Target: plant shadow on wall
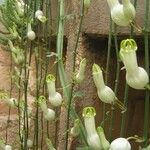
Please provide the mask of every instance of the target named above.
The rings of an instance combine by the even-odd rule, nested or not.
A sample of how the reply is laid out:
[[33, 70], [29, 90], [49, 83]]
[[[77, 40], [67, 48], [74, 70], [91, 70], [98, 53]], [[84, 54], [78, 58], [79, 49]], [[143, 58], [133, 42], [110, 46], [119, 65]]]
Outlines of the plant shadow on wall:
[[[77, 60], [77, 51], [81, 36], [82, 20], [86, 14], [90, 5], [90, 0], [81, 0], [80, 6], [81, 8], [81, 14], [77, 17], [73, 17], [73, 19], [79, 19], [79, 24], [75, 36], [76, 42], [74, 50], [72, 50], [73, 66], [72, 65], [71, 79], [67, 78], [68, 73], [65, 67], [65, 56], [68, 57], [67, 52], [63, 50], [66, 48], [64, 36], [64, 21], [66, 21], [64, 2], [63, 0], [58, 1], [57, 33], [52, 30], [51, 5], [51, 0], [42, 1], [36, 0], [32, 1], [12, 0], [6, 0], [0, 7], [0, 21], [5, 30], [0, 32], [0, 43], [6, 46], [6, 57], [8, 53], [11, 61], [9, 62], [10, 68], [6, 70], [10, 72], [8, 75], [10, 88], [4, 88], [0, 89], [0, 98], [1, 102], [9, 107], [5, 131], [0, 140], [0, 148], [6, 150], [16, 149], [25, 150], [31, 149], [35, 150], [42, 149], [57, 150], [69, 149], [73, 143], [77, 139], [78, 144], [72, 145], [78, 150], [131, 150], [131, 145], [136, 149], [149, 149], [149, 92], [150, 88], [149, 81], [149, 42], [147, 25], [148, 20], [149, 2], [145, 0], [145, 17], [143, 29], [138, 26], [134, 20], [136, 13], [135, 6], [128, 0], [122, 0], [122, 3], [116, 0], [107, 0], [110, 10], [111, 16], [109, 34], [109, 38], [92, 38], [87, 36], [84, 45], [87, 50], [83, 58]], [[126, 37], [118, 37], [116, 25], [131, 27], [131, 34]], [[58, 130], [59, 122], [61, 125], [61, 115], [66, 111], [67, 118], [63, 123], [67, 123], [65, 129]], [[140, 38], [134, 38], [133, 33], [134, 29], [142, 34]], [[12, 113], [16, 114], [15, 125], [11, 121]], [[9, 128], [12, 124], [15, 130], [10, 133]], [[56, 46], [53, 47], [53, 37], [56, 37]], [[58, 141], [59, 135], [63, 137], [63, 141]], [[143, 36], [145, 41], [140, 45], [142, 39]], [[1, 69], [5, 70], [5, 65], [3, 64]], [[88, 78], [88, 84], [85, 83]], [[79, 65], [75, 66], [78, 61]], [[81, 93], [84, 91], [85, 96]], [[81, 107], [77, 108], [78, 104]], [[61, 130], [64, 131], [61, 135]], [[94, 101], [87, 101], [91, 99]], [[68, 38], [68, 44], [70, 39]]]

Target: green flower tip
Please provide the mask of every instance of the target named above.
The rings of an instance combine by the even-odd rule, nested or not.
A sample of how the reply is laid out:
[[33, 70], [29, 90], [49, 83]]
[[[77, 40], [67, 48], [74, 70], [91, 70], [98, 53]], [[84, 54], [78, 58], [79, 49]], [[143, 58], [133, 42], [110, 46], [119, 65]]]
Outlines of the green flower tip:
[[4, 100], [8, 99], [8, 94], [5, 92], [0, 92], [0, 100]]
[[85, 107], [83, 110], [82, 116], [85, 117], [94, 117], [96, 114], [95, 108], [93, 107]]
[[45, 23], [47, 20], [48, 19], [44, 16], [42, 16], [39, 20], [43, 23]]
[[85, 8], [89, 8], [90, 4], [91, 4], [91, 0], [84, 0], [84, 6]]
[[104, 132], [104, 130], [100, 125], [97, 129], [97, 131], [98, 133], [103, 132]]
[[99, 65], [95, 64], [93, 64], [92, 71], [93, 73], [97, 73], [102, 71]]
[[56, 79], [54, 75], [50, 74], [48, 74], [46, 78], [46, 82], [49, 82], [57, 80]]
[[125, 39], [127, 40], [122, 40], [120, 47], [120, 51], [121, 53], [124, 52], [128, 52], [126, 53], [130, 52], [138, 50], [137, 49], [137, 45], [134, 39]]
[[45, 96], [40, 96], [38, 99], [38, 103], [40, 104], [44, 102], [46, 102], [46, 100]]

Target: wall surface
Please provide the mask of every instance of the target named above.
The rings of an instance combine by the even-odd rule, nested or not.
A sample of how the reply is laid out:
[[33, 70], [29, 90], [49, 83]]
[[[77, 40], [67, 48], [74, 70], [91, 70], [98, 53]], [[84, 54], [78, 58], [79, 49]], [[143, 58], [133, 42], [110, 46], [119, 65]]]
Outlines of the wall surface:
[[[88, 58], [88, 63], [85, 81], [76, 89], [83, 91], [84, 97], [76, 101], [76, 105], [77, 111], [81, 114], [83, 107], [88, 106], [95, 106], [97, 111], [97, 126], [102, 120], [102, 103], [97, 96], [96, 89], [91, 76], [92, 72], [91, 73], [92, 64], [96, 63], [100, 65], [105, 69], [106, 65], [107, 49], [108, 39], [105, 37], [108, 35], [109, 27], [109, 18], [110, 12], [106, 0], [93, 0], [87, 14], [85, 15], [84, 22], [82, 28], [82, 32], [88, 35], [80, 39], [80, 44], [77, 53], [76, 67], [78, 68], [80, 60], [84, 57]], [[143, 127], [144, 105], [144, 92], [131, 89], [129, 89], [129, 106], [127, 115], [126, 132], [126, 137], [131, 136], [135, 134], [142, 136]], [[2, 48], [0, 50], [0, 90], [10, 90], [10, 68], [11, 62], [9, 53]], [[66, 60], [68, 65], [67, 72], [71, 69], [72, 55], [71, 51], [74, 47], [75, 42], [76, 38], [76, 34], [74, 34], [74, 28], [78, 23], [77, 21], [72, 28], [68, 29], [68, 21], [66, 18], [66, 23], [65, 34], [68, 40]], [[112, 48], [112, 52], [110, 62], [110, 69], [108, 73], [108, 85], [113, 89], [115, 82], [115, 74], [117, 59], [116, 61], [114, 42]], [[0, 103], [0, 128], [1, 130], [0, 135], [5, 137], [5, 128], [7, 121], [6, 117], [10, 109], [5, 105]], [[144, 5], [143, 0], [137, 0], [137, 10], [136, 21], [138, 25], [143, 26], [144, 14]], [[121, 119], [121, 115], [120, 110], [117, 109], [115, 112], [113, 135], [116, 138], [119, 134]], [[56, 36], [57, 8], [57, 4], [56, 0], [52, 0], [52, 33]], [[123, 70], [120, 74], [120, 80], [119, 85], [118, 96], [122, 99], [124, 95], [125, 71]], [[140, 65], [144, 67], [144, 57], [142, 49], [143, 49], [142, 39], [138, 39], [139, 44], [138, 59]], [[10, 119], [13, 124], [10, 126], [9, 131], [13, 131], [16, 126], [17, 116], [15, 115], [16, 111], [12, 109], [12, 114]], [[129, 35], [130, 31], [129, 32], [130, 27], [118, 27], [118, 35]], [[70, 0], [66, 0], [66, 15], [72, 14], [69, 8], [71, 5]], [[33, 87], [33, 91], [31, 91], [34, 97], [35, 80], [31, 84]], [[106, 120], [106, 126], [109, 127], [110, 120]], [[33, 80], [35, 76], [35, 67], [33, 70]], [[110, 106], [107, 104], [107, 110], [110, 110]], [[9, 139], [13, 139], [13, 134], [11, 134]], [[5, 30], [0, 25], [0, 30]], [[107, 136], [109, 133], [109, 129], [106, 132]], [[140, 33], [135, 33], [138, 35]], [[135, 149], [137, 149], [137, 144]]]

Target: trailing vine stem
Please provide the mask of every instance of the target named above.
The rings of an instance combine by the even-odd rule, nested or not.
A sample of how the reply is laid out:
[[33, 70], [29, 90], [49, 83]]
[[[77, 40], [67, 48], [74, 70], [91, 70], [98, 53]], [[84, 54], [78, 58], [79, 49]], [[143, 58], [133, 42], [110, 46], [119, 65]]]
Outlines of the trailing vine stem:
[[[70, 114], [75, 119], [79, 118], [77, 114], [71, 104], [73, 94], [72, 92], [74, 84], [72, 82], [70, 83], [67, 78], [66, 75], [63, 62], [62, 59], [63, 41], [64, 22], [64, 0], [60, 0], [59, 3], [59, 17], [57, 33], [57, 45], [56, 47], [58, 56], [57, 61], [58, 59], [58, 71], [61, 83], [61, 84], [63, 88], [64, 97], [66, 98], [67, 108], [67, 130], [69, 126], [69, 120]], [[78, 44], [80, 34], [82, 25], [83, 13], [83, 0], [82, 3], [82, 10], [81, 8], [82, 14], [80, 20], [78, 33], [77, 34], [77, 40], [75, 46], [75, 48], [73, 52], [73, 61], [74, 65], [73, 66], [73, 70], [75, 70], [75, 66], [76, 52]], [[65, 142], [65, 147], [67, 150], [68, 142], [68, 133], [66, 133], [65, 136], [66, 144]], [[81, 135], [83, 135], [85, 137], [84, 129], [81, 121]], [[87, 143], [85, 139], [87, 138], [83, 138], [86, 144]], [[72, 86], [67, 86], [70, 85]]]
[[[51, 26], [52, 21], [51, 10], [51, 0], [46, 0], [46, 18], [49, 18], [46, 22], [44, 26], [44, 38], [46, 42], [45, 61], [46, 62], [45, 65], [44, 77], [44, 81], [46, 80], [46, 78], [48, 71], [48, 66], [50, 61], [50, 57], [47, 57], [47, 54], [51, 52], [51, 29], [47, 32], [47, 28], [48, 30], [50, 25], [51, 28], [52, 25]], [[41, 150], [43, 149], [44, 135], [44, 127], [43, 112], [41, 115], [41, 126], [42, 130], [41, 137]], [[46, 83], [46, 82], [43, 82], [42, 89], [42, 94], [45, 95], [46, 93], [46, 88], [47, 90]], [[48, 139], [50, 137], [49, 134], [49, 123], [48, 120], [46, 123], [47, 135]], [[55, 139], [57, 136], [57, 134], [55, 134]], [[42, 78], [42, 75], [41, 76]]]
[[[81, 0], [81, 8], [80, 15], [79, 28], [78, 29], [76, 41], [74, 50], [73, 51], [73, 72], [75, 72], [75, 68], [76, 58], [76, 53], [78, 46], [80, 36], [81, 32], [82, 26], [84, 15], [84, 0]], [[67, 131], [69, 128], [69, 123], [70, 119], [69, 121], [70, 115], [71, 107], [73, 95], [74, 85], [74, 83], [72, 83], [71, 88], [70, 98], [68, 102], [68, 106], [67, 119]], [[67, 150], [68, 142], [68, 132], [66, 135], [66, 148]]]

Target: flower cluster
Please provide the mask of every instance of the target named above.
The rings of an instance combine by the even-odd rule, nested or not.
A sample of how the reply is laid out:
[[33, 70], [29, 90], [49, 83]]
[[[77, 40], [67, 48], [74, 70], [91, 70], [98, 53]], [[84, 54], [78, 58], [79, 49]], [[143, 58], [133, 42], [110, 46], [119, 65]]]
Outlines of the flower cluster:
[[134, 7], [132, 3], [131, 4], [130, 0], [122, 0], [122, 4], [118, 1], [120, 0], [107, 0], [109, 7], [111, 11], [111, 17], [112, 19], [117, 25], [122, 26], [127, 26], [132, 22], [135, 17], [136, 12]]

